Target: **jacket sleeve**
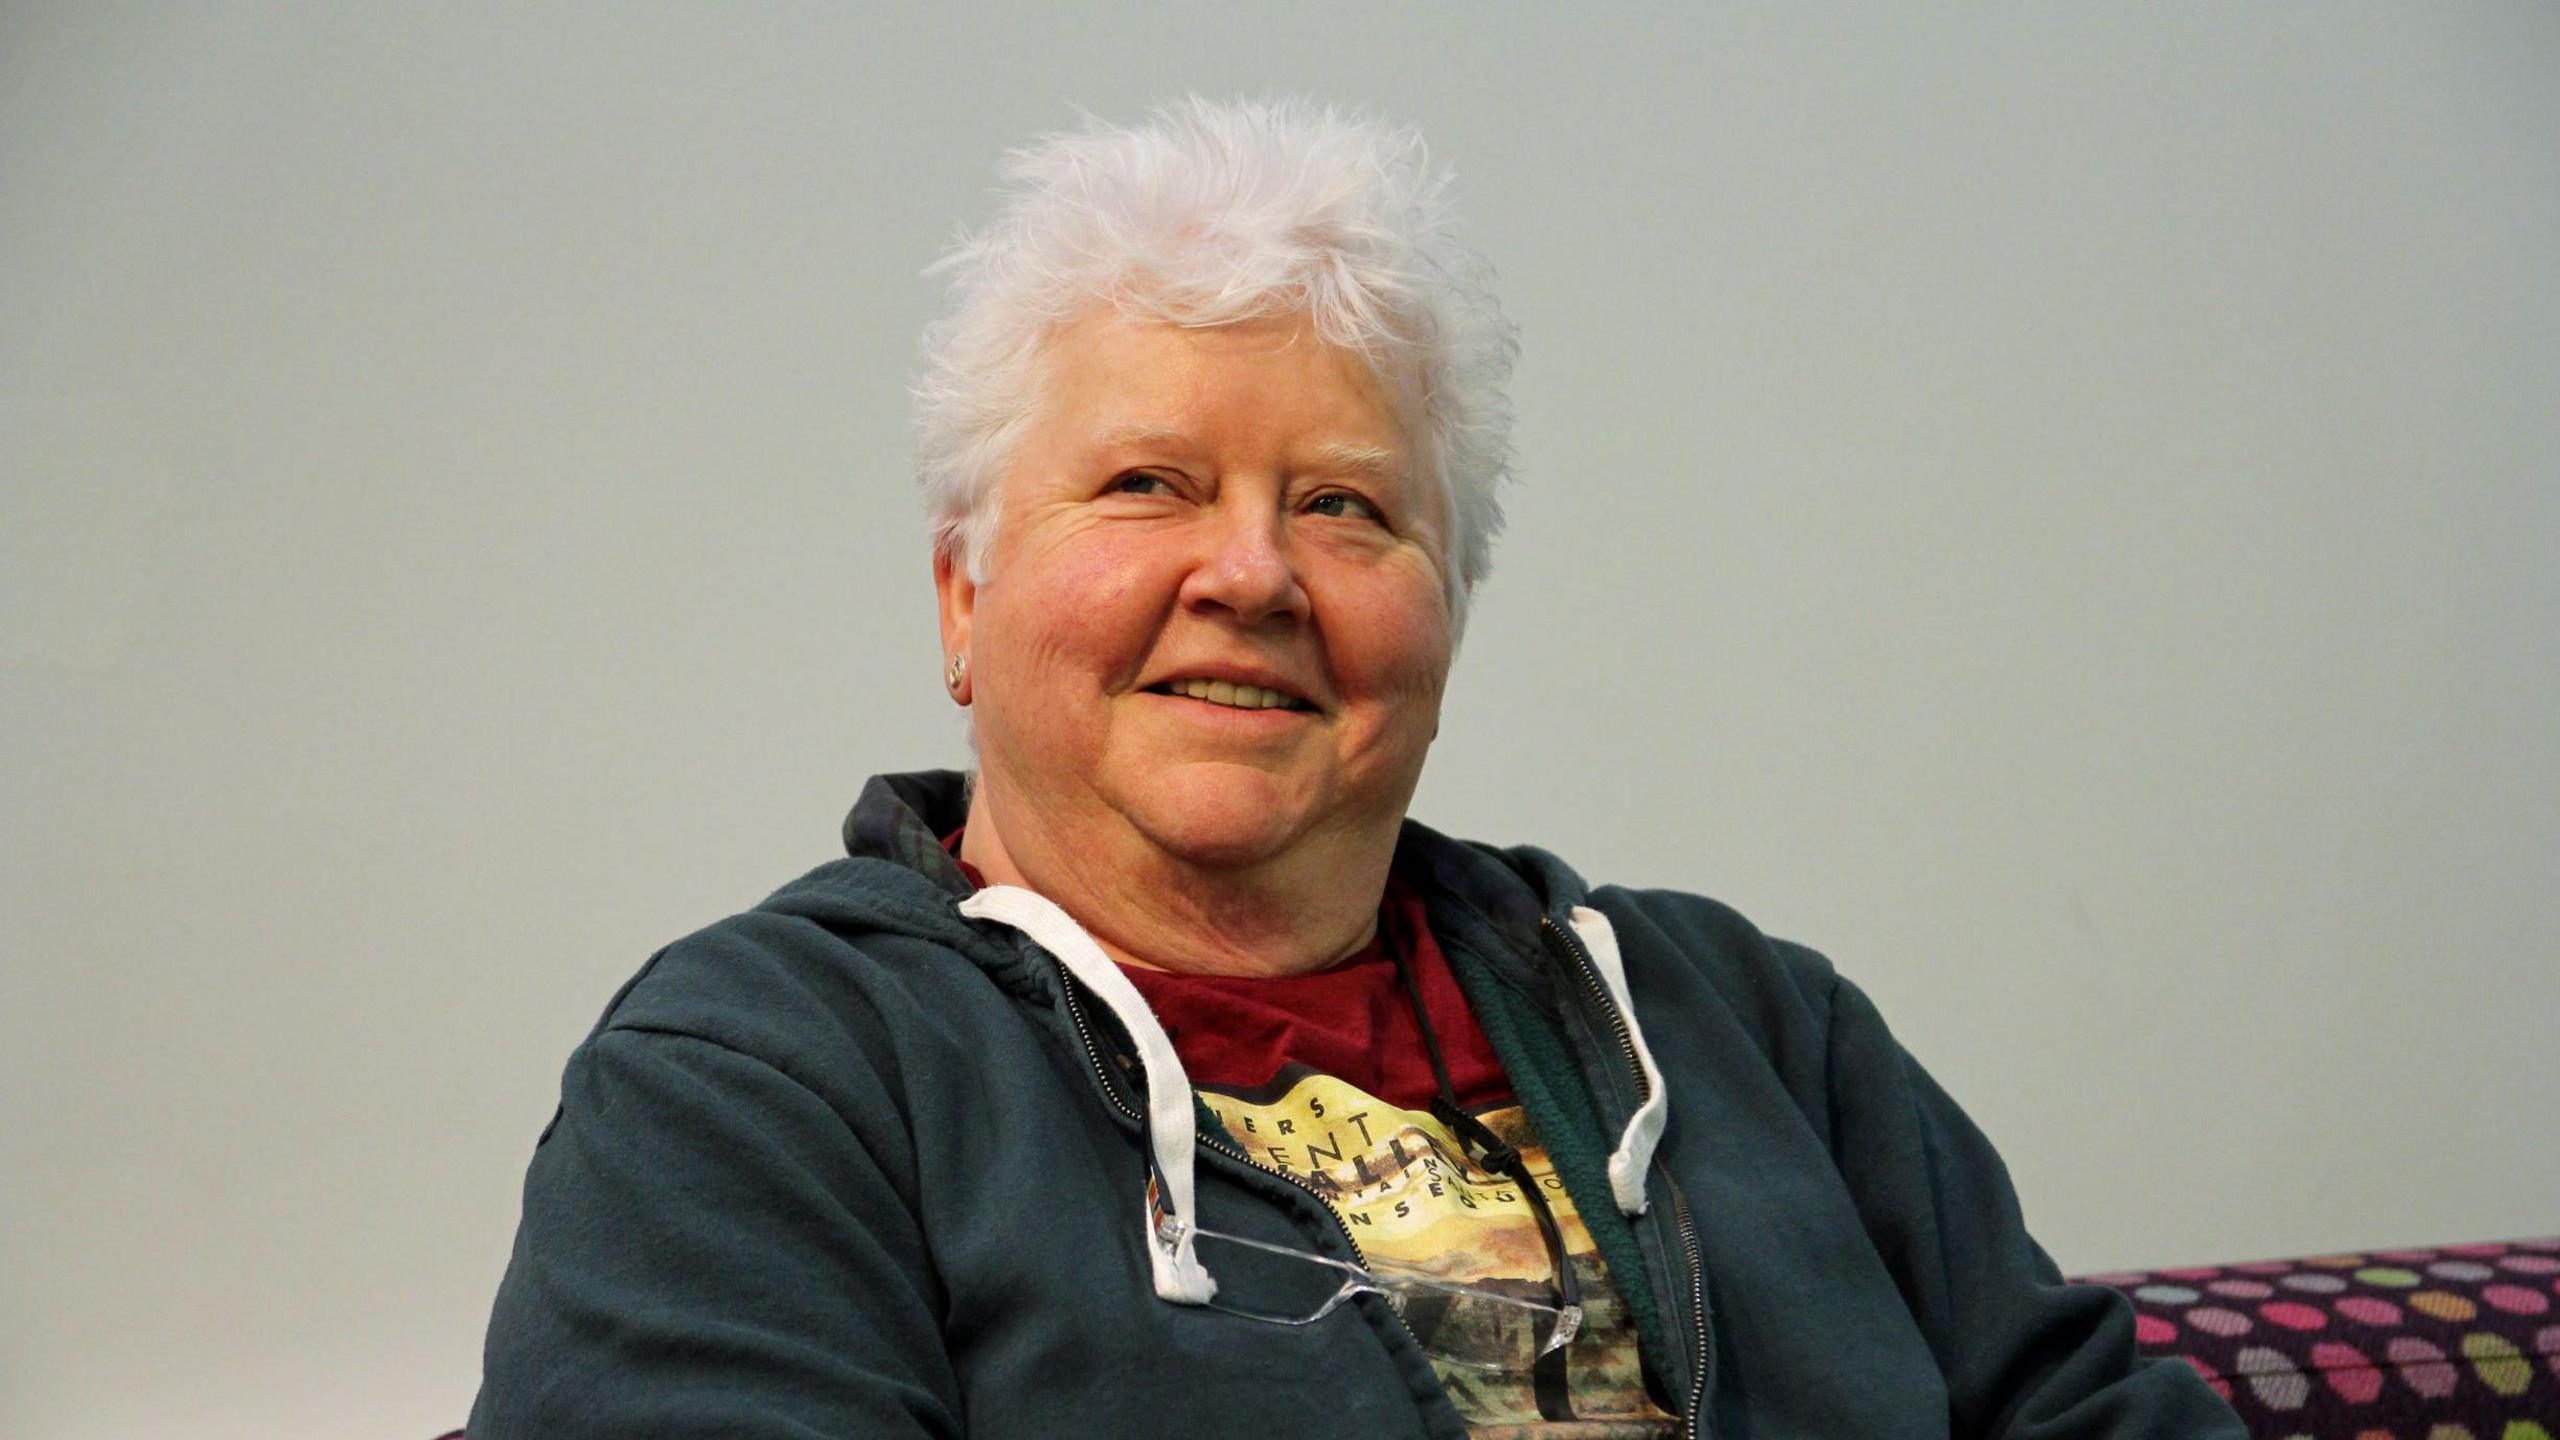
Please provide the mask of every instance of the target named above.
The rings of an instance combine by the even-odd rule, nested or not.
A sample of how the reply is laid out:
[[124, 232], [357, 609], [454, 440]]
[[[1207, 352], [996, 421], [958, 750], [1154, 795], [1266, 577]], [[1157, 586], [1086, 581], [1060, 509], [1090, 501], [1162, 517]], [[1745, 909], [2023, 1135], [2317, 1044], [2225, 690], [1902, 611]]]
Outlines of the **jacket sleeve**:
[[525, 1185], [523, 1218], [486, 1341], [483, 1386], [468, 1425], [472, 1440], [678, 1437], [956, 1436], [962, 1429], [958, 1387], [936, 1323], [942, 1305], [915, 1213], [912, 1153], [887, 1095], [823, 1097], [765, 1061], [694, 1035], [609, 1027], [575, 1053], [564, 1078], [561, 1109], [537, 1149]]
[[2184, 1362], [2139, 1358], [2130, 1303], [2106, 1287], [2069, 1284], [2028, 1233], [2006, 1169], [1986, 1137], [1891, 1035], [1868, 998], [1847, 980], [1836, 980], [1829, 1017], [1828, 1085], [1834, 1150], [1866, 1225], [1926, 1336], [1948, 1385], [1954, 1435], [2012, 1440], [2186, 1440], [2247, 1435], [2237, 1415]]

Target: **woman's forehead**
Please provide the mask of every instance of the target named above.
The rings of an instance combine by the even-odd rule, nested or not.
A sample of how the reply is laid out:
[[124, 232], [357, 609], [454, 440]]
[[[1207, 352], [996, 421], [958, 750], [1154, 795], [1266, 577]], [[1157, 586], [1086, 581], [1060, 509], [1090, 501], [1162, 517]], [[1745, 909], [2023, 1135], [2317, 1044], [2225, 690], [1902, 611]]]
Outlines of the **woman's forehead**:
[[1060, 326], [1044, 347], [1042, 419], [1047, 442], [1096, 451], [1204, 449], [1238, 443], [1285, 446], [1293, 463], [1320, 464], [1382, 479], [1401, 477], [1410, 463], [1405, 427], [1364, 356], [1321, 340], [1301, 316], [1279, 316], [1215, 326], [1192, 327], [1105, 312]]

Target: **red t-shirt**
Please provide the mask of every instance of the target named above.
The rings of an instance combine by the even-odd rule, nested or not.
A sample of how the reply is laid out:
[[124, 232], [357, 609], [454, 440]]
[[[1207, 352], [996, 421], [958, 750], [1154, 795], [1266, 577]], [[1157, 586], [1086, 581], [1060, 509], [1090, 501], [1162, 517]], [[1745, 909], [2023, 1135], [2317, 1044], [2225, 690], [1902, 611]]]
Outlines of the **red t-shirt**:
[[1428, 927], [1422, 902], [1408, 887], [1391, 880], [1376, 935], [1368, 946], [1323, 971], [1298, 976], [1255, 978], [1189, 975], [1122, 967], [1164, 1025], [1194, 1084], [1242, 1094], [1266, 1086], [1289, 1061], [1332, 1075], [1402, 1108], [1426, 1110], [1439, 1089], [1413, 1008], [1389, 946], [1404, 946], [1461, 1106], [1474, 1113], [1512, 1099], [1503, 1069]]

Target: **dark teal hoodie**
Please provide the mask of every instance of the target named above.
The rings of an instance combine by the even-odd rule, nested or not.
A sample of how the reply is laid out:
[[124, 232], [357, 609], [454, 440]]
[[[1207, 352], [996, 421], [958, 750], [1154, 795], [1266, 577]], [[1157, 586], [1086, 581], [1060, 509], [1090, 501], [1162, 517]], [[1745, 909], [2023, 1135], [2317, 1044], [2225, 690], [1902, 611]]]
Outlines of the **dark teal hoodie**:
[[[573, 1056], [527, 1177], [523, 1219], [489, 1332], [473, 1440], [651, 1436], [1465, 1436], [1426, 1359], [1392, 1313], [1372, 1298], [1297, 1330], [1158, 1298], [1144, 1241], [1147, 1087], [1133, 1031], [1026, 934], [959, 913], [971, 887], [935, 839], [962, 820], [960, 776], [931, 772], [874, 779], [844, 826], [849, 854], [651, 957]], [[2241, 1423], [2184, 1364], [2137, 1360], [2130, 1308], [2110, 1289], [2066, 1284], [2027, 1232], [1993, 1149], [1826, 961], [1695, 895], [1587, 887], [1552, 855], [1456, 842], [1408, 822], [1396, 864], [1424, 896], [1433, 928], [1638, 1321], [1651, 1377], [1699, 1433], [1740, 1437], [2242, 1437]], [[1341, 1225], [1306, 1189], [1245, 1163], [1202, 1116], [1193, 1149], [1200, 1225], [1350, 1258]], [[1668, 1105], [1648, 1153], [1629, 1127], [1656, 1088]]]

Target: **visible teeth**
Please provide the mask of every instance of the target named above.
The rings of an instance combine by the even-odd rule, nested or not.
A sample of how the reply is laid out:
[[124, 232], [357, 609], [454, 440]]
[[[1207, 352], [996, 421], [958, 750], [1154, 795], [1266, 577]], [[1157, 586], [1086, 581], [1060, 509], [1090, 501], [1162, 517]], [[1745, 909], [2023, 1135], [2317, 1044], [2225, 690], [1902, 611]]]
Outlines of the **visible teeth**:
[[1234, 708], [1251, 709], [1278, 708], [1303, 708], [1299, 703], [1282, 692], [1252, 685], [1202, 679], [1174, 681], [1164, 688], [1174, 693]]

